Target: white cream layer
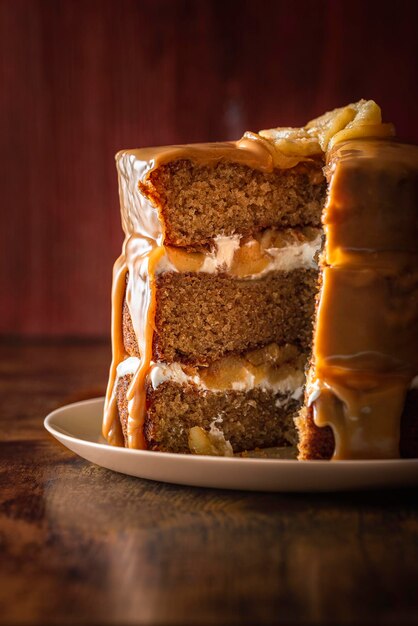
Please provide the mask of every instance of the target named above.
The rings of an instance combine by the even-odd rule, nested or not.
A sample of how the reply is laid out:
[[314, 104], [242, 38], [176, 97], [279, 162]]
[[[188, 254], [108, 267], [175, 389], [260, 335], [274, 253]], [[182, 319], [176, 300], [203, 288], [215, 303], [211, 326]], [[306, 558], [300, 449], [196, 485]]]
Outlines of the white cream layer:
[[136, 357], [128, 357], [119, 364], [116, 369], [117, 374], [117, 378], [120, 378], [126, 375], [130, 374], [134, 374], [137, 370], [140, 364], [140, 359]]
[[[302, 371], [297, 371], [273, 383], [266, 378], [256, 382], [253, 374], [248, 371], [245, 381], [233, 382], [230, 390], [237, 391], [250, 391], [251, 389], [258, 388], [275, 393], [290, 394], [293, 399], [300, 399], [305, 381], [305, 377]], [[190, 376], [186, 374], [179, 363], [168, 364], [159, 363], [152, 365], [150, 375], [150, 382], [154, 389], [164, 382], [169, 381], [183, 385], [188, 384], [194, 384], [201, 389], [212, 391], [225, 391], [225, 389], [219, 389], [212, 387], [208, 387], [198, 375]]]
[[[270, 392], [290, 395], [290, 399], [298, 400], [302, 396], [305, 377], [302, 371], [295, 371], [295, 372], [273, 383], [267, 379], [262, 379], [256, 383], [254, 375], [248, 372], [245, 381], [240, 381], [232, 384], [231, 390], [236, 391], [250, 391], [251, 389], [258, 388]], [[154, 390], [164, 382], [168, 381], [183, 385], [193, 384], [203, 390], [218, 392], [225, 392], [225, 389], [219, 389], [206, 386], [204, 382], [199, 375], [191, 376], [185, 373], [180, 363], [167, 364], [163, 363], [152, 363], [149, 375], [149, 380]], [[119, 378], [129, 374], [134, 374], [138, 368], [140, 363], [140, 359], [136, 357], [128, 357], [117, 366], [117, 377]]]
[[[272, 271], [290, 271], [296, 269], [316, 268], [315, 254], [320, 250], [322, 235], [320, 234], [312, 240], [301, 243], [296, 242], [282, 247], [265, 248], [263, 251], [270, 260], [260, 273], [245, 276], [245, 278], [260, 277]], [[230, 272], [232, 267], [235, 252], [240, 246], [241, 235], [226, 236], [219, 236], [214, 239], [215, 249], [205, 254], [205, 260], [197, 272], [209, 273]], [[178, 270], [165, 254], [161, 259], [156, 269], [156, 273], [160, 274], [169, 271], [178, 273]], [[250, 242], [244, 245], [251, 245]]]
[[261, 274], [273, 271], [290, 271], [296, 269], [302, 269], [317, 268], [317, 264], [315, 260], [315, 256], [320, 249], [321, 245], [322, 236], [320, 233], [315, 239], [299, 244], [296, 243], [291, 245], [279, 248], [269, 248], [265, 251], [273, 258]]

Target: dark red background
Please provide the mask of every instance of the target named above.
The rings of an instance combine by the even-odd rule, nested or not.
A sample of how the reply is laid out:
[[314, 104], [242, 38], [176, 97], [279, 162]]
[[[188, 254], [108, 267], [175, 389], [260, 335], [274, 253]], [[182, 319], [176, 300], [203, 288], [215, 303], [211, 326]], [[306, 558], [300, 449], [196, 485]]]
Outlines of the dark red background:
[[392, 2], [320, 0], [276, 1], [192, 0], [4, 0], [0, 2], [1, 238], [0, 286], [1, 290], [0, 334], [104, 336], [109, 333], [111, 268], [122, 242], [113, 154], [119, 149], [157, 144], [238, 138], [246, 128], [254, 130], [280, 125], [300, 125], [323, 111], [363, 97], [375, 99], [382, 107], [386, 120], [394, 121], [401, 136], [418, 142], [417, 100], [418, 2]]

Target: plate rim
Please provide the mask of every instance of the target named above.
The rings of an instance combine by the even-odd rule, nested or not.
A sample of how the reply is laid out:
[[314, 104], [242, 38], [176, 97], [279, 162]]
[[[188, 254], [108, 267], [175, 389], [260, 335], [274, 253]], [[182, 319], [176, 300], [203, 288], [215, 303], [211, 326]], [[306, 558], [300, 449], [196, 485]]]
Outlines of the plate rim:
[[44, 428], [56, 439], [59, 437], [67, 441], [92, 447], [102, 450], [115, 450], [126, 455], [141, 458], [158, 455], [158, 457], [167, 460], [180, 460], [186, 463], [194, 463], [203, 459], [207, 462], [215, 464], [240, 462], [242, 464], [248, 462], [252, 464], [273, 465], [302, 466], [313, 465], [318, 468], [331, 466], [332, 467], [358, 468], [364, 465], [370, 465], [377, 469], [379, 465], [385, 467], [389, 465], [418, 466], [418, 458], [370, 459], [340, 460], [336, 461], [324, 460], [306, 460], [248, 457], [232, 457], [163, 452], [158, 451], [131, 449], [120, 446], [112, 446], [107, 443], [96, 442], [77, 437], [61, 430], [53, 425], [54, 417], [62, 413], [81, 406], [86, 407], [91, 404], [104, 403], [105, 398], [102, 396], [63, 405], [49, 412], [43, 421]]

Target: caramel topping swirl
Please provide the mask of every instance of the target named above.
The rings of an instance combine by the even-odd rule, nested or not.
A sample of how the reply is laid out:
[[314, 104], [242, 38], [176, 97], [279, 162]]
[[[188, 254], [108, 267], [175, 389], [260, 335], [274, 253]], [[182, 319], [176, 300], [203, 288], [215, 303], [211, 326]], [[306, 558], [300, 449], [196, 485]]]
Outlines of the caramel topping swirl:
[[332, 110], [311, 121], [304, 128], [278, 128], [260, 131], [259, 135], [272, 143], [276, 154], [275, 161], [279, 164], [282, 155], [286, 157], [297, 156], [309, 157], [330, 151], [337, 143], [351, 139], [369, 137], [387, 137], [395, 134], [393, 124], [383, 124], [380, 107], [372, 100], [361, 100], [356, 103]]

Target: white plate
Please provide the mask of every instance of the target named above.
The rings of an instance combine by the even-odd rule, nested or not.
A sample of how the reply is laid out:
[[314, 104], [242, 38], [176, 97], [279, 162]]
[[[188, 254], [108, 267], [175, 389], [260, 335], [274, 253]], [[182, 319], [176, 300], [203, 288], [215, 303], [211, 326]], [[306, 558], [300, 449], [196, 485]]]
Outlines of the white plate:
[[65, 446], [87, 460], [111, 470], [142, 478], [184, 485], [230, 489], [287, 492], [341, 491], [346, 490], [402, 487], [418, 485], [418, 459], [398, 460], [341, 461], [337, 462], [321, 461], [309, 461], [299, 462], [295, 460], [271, 458], [237, 458], [213, 457], [131, 450], [106, 444], [100, 434], [104, 399], [100, 398], [72, 404], [58, 409], [47, 415], [44, 423], [47, 430]]

